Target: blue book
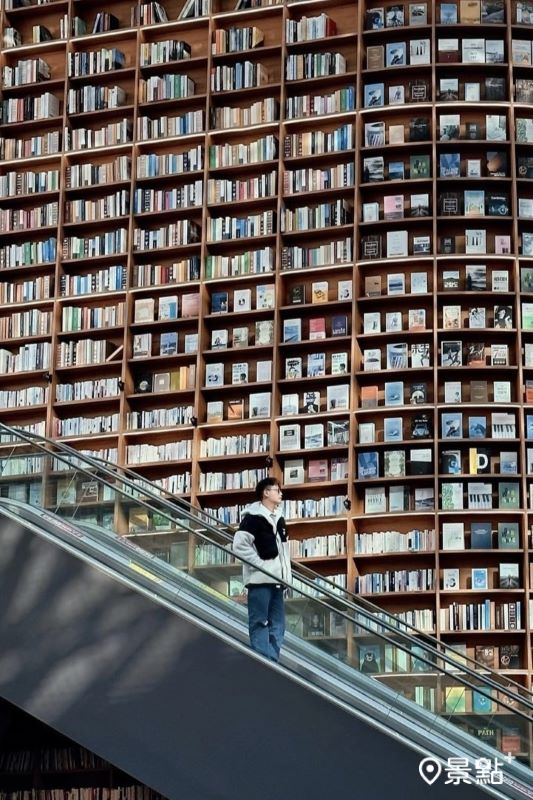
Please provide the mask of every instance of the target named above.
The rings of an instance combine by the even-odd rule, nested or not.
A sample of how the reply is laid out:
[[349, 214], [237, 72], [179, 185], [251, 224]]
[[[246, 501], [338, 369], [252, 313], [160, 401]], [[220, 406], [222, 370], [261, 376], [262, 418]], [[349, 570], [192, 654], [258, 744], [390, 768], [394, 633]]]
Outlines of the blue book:
[[471, 522], [471, 530], [470, 549], [492, 549], [492, 528], [490, 522]]
[[441, 416], [441, 432], [442, 438], [462, 438], [462, 413], [456, 412], [451, 413], [443, 413]]
[[364, 108], [376, 107], [384, 106], [384, 83], [376, 83], [374, 84], [369, 84], [364, 87]]
[[385, 406], [404, 405], [404, 383], [401, 381], [385, 382]]
[[168, 332], [166, 333], [161, 333], [160, 340], [160, 355], [173, 355], [177, 353], [178, 347], [178, 336], [177, 332]]
[[439, 157], [439, 173], [440, 177], [460, 177], [460, 153], [441, 153]]
[[493, 707], [493, 703], [491, 698], [480, 692], [474, 690], [472, 694], [472, 709], [473, 713], [477, 713], [482, 714], [492, 713]]
[[213, 292], [211, 299], [211, 313], [224, 313], [228, 311], [228, 292]]
[[486, 438], [487, 428], [487, 421], [485, 416], [470, 416], [468, 419], [468, 434], [469, 438]]
[[358, 453], [358, 478], [361, 480], [373, 479], [379, 476], [378, 461], [378, 453], [375, 451], [363, 451]]
[[529, 439], [533, 439], [533, 415], [526, 415], [526, 438]]

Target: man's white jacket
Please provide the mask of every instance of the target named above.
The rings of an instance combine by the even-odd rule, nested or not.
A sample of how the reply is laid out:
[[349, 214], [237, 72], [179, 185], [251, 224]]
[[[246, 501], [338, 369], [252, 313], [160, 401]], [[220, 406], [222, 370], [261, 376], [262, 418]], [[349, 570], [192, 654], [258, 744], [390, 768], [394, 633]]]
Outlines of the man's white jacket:
[[[276, 584], [279, 580], [290, 584], [291, 578], [291, 569], [288, 538], [285, 521], [279, 508], [275, 512], [271, 512], [262, 502], [254, 502], [246, 511], [241, 521], [239, 528], [234, 537], [233, 548], [234, 553], [248, 562], [243, 564], [243, 581], [245, 585]], [[265, 570], [268, 574], [260, 571]]]

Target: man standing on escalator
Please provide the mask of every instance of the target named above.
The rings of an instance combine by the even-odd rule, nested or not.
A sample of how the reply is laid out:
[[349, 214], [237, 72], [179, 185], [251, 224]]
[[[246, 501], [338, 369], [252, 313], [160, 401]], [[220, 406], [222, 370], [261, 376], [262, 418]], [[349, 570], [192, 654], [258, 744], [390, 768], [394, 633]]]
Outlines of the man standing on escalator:
[[248, 562], [243, 564], [243, 580], [248, 592], [248, 613], [250, 642], [253, 649], [274, 661], [278, 661], [285, 630], [285, 620], [284, 599], [285, 583], [291, 583], [291, 569], [286, 524], [281, 512], [282, 490], [277, 479], [269, 477], [258, 482], [255, 492], [257, 500], [249, 506], [244, 515], [234, 539], [233, 548], [235, 554]]

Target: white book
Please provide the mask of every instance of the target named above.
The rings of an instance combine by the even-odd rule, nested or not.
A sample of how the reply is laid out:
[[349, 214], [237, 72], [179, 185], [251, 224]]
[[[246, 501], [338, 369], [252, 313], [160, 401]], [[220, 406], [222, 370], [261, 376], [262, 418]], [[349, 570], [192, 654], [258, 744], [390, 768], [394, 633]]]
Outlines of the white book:
[[228, 346], [228, 329], [221, 329], [219, 330], [213, 330], [211, 334], [211, 349], [226, 349]]
[[465, 548], [464, 523], [460, 522], [442, 522], [442, 550], [462, 550]]
[[375, 422], [364, 422], [358, 424], [358, 439], [360, 444], [375, 443]]
[[348, 300], [352, 299], [353, 284], [352, 280], [339, 280], [337, 286], [337, 300]]
[[251, 393], [249, 399], [249, 419], [258, 418], [268, 418], [271, 414], [271, 392], [262, 392], [260, 393]]
[[464, 63], [485, 63], [485, 40], [481, 38], [462, 38], [462, 59]]
[[379, 221], [379, 203], [375, 202], [369, 202], [363, 204], [363, 222], [375, 222]]
[[272, 360], [262, 360], [257, 362], [256, 371], [256, 382], [271, 382], [272, 378]]
[[249, 311], [251, 308], [251, 289], [235, 289], [233, 295], [233, 309], [235, 312], [240, 311]]
[[363, 333], [368, 334], [381, 332], [381, 316], [380, 312], [365, 312], [363, 316]]
[[349, 391], [350, 387], [349, 384], [335, 384], [327, 386], [327, 410], [349, 410]]
[[509, 274], [508, 270], [492, 270], [491, 279], [491, 286], [493, 292], [509, 292]]
[[462, 403], [462, 385], [461, 381], [446, 381], [444, 385], [444, 399], [445, 403], [453, 404], [454, 403]]
[[493, 387], [494, 403], [511, 403], [511, 383], [508, 381], [496, 381], [496, 379], [493, 383]]
[[210, 364], [206, 364], [205, 381], [206, 387], [216, 386], [220, 386], [224, 384], [224, 363], [212, 363]]
[[280, 425], [280, 435], [279, 450], [282, 451], [296, 450], [301, 449], [301, 426], [298, 424], [292, 424], [290, 425]]
[[316, 423], [314, 424], [306, 424], [304, 428], [304, 449], [315, 449], [324, 447], [324, 425], [320, 423]]
[[430, 64], [431, 53], [430, 38], [424, 38], [422, 39], [414, 39], [410, 40], [409, 45], [410, 55], [409, 62], [411, 65], [422, 64]]
[[331, 353], [331, 374], [347, 374], [349, 361], [347, 352], [341, 352], [337, 353]]
[[299, 397], [297, 393], [290, 394], [286, 394], [282, 395], [281, 400], [281, 412], [282, 416], [297, 415], [299, 412]]
[[303, 459], [292, 459], [290, 460], [286, 460], [284, 464], [284, 484], [287, 485], [304, 483], [305, 478], [304, 463]]
[[302, 377], [302, 357], [292, 357], [290, 358], [286, 358], [285, 363], [285, 377], [288, 379], [296, 379]]
[[413, 272], [410, 277], [411, 283], [411, 293], [416, 294], [427, 293], [428, 289], [427, 272]]
[[380, 348], [371, 348], [363, 350], [363, 371], [377, 371], [382, 369], [382, 357]]
[[365, 487], [365, 495], [364, 506], [365, 514], [386, 513], [387, 509], [386, 491], [384, 486], [379, 487]]
[[408, 234], [406, 230], [395, 230], [386, 232], [386, 253], [388, 258], [399, 257], [407, 257], [408, 253]]
[[232, 365], [232, 384], [242, 384], [248, 382], [248, 362], [240, 362]]

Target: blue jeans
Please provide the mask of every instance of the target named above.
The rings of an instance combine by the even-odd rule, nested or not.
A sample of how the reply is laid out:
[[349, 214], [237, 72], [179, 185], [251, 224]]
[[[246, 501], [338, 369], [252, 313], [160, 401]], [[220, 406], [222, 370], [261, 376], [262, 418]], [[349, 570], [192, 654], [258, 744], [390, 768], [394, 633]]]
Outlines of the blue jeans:
[[253, 649], [274, 661], [278, 661], [285, 630], [285, 616], [283, 596], [283, 588], [268, 584], [264, 585], [248, 585], [248, 611], [250, 643]]

